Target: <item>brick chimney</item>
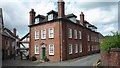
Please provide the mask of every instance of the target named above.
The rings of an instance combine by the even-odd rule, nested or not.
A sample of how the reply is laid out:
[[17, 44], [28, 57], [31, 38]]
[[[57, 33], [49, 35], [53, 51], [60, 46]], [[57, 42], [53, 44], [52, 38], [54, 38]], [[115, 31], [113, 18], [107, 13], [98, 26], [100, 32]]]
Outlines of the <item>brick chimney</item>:
[[13, 29], [14, 36], [16, 36], [16, 28]]
[[84, 25], [84, 16], [83, 12], [81, 12], [80, 17], [80, 24]]
[[58, 18], [61, 18], [65, 16], [65, 12], [64, 5], [65, 4], [63, 0], [58, 0]]
[[30, 21], [29, 25], [31, 25], [35, 23], [35, 17], [36, 11], [35, 13], [34, 9], [31, 9], [30, 13], [29, 11], [30, 17]]

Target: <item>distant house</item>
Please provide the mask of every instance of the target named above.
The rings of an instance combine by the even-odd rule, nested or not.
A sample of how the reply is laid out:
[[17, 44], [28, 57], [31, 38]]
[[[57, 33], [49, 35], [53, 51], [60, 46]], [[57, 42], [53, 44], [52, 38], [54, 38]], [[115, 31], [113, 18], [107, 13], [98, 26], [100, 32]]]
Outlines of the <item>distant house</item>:
[[58, 0], [58, 12], [51, 10], [51, 11], [47, 13], [47, 16], [39, 15], [35, 15], [36, 13], [33, 8], [29, 13], [30, 13], [30, 21], [29, 25], [30, 31], [30, 49], [29, 47], [30, 53], [30, 57], [36, 56], [35, 57], [39, 60], [44, 60], [46, 58], [53, 62], [56, 61], [62, 61], [79, 57], [85, 55], [87, 55], [98, 52], [99, 50], [99, 38], [98, 34], [100, 34], [96, 31], [97, 29], [97, 27], [91, 24], [85, 20], [83, 12], [80, 13], [80, 20], [76, 19], [77, 17], [76, 15], [72, 14], [65, 15], [65, 11], [64, 7], [65, 2], [62, 0]]
[[2, 12], [2, 8], [0, 8], [0, 12], [1, 16], [0, 14], [0, 20], [3, 20], [1, 21], [0, 22], [1, 24], [2, 22], [2, 26], [1, 33], [0, 31], [2, 38], [1, 36], [2, 44], [2, 58], [3, 60], [7, 59], [11, 59], [13, 57], [18, 54], [19, 45], [17, 43], [19, 40], [18, 36], [16, 36], [16, 28], [13, 29], [13, 32], [9, 30], [9, 29], [4, 26], [3, 17]]

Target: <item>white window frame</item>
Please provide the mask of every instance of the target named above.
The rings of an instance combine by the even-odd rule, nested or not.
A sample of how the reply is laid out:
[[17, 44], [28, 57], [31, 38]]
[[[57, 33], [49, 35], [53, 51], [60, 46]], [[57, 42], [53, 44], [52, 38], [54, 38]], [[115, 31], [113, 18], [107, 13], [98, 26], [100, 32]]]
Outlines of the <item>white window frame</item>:
[[79, 33], [79, 39], [82, 39], [82, 34], [80, 30]]
[[68, 28], [68, 38], [72, 38], [72, 29], [70, 28]]
[[40, 22], [39, 18], [35, 18], [35, 24], [39, 23]]
[[80, 43], [79, 47], [79, 51], [81, 54], [82, 50], [82, 43]]
[[78, 53], [78, 44], [75, 44], [75, 53]]
[[69, 54], [73, 54], [72, 53], [73, 48], [72, 50], [72, 44], [69, 44]]
[[[54, 46], [55, 45], [51, 44], [49, 46], [49, 55], [54, 55]], [[51, 52], [51, 45], [53, 47]]]
[[53, 20], [53, 14], [49, 14], [48, 17], [48, 21]]
[[[41, 30], [41, 39], [46, 39], [46, 29]], [[43, 31], [45, 31], [45, 33], [43, 34]], [[45, 36], [44, 35], [45, 35]]]
[[[49, 38], [54, 38], [54, 28], [49, 28], [48, 33], [49, 31]], [[50, 31], [53, 30], [53, 32]], [[52, 34], [52, 35], [51, 36], [51, 34]]]
[[70, 17], [72, 18], [68, 18], [73, 22], [76, 23], [76, 18], [74, 17]]
[[94, 51], [94, 45], [92, 45], [92, 51]]
[[90, 45], [88, 43], [88, 51], [90, 51]]
[[39, 30], [36, 30], [35, 28], [35, 39], [39, 39]]
[[77, 39], [77, 30], [74, 30], [74, 38]]
[[[39, 54], [39, 46], [37, 45], [35, 45], [35, 54]], [[38, 52], [37, 50], [38, 48]]]
[[88, 33], [87, 37], [87, 41], [90, 41], [90, 35]]

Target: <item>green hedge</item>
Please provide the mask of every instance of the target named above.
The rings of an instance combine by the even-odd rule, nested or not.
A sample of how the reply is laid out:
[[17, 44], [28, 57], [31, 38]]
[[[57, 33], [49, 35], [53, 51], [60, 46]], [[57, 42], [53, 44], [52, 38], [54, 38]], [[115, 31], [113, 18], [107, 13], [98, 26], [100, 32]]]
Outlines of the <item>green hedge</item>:
[[100, 44], [101, 50], [104, 51], [108, 51], [112, 48], [120, 48], [120, 34], [117, 32], [112, 34], [114, 35], [112, 36], [111, 36], [102, 40], [102, 42]]

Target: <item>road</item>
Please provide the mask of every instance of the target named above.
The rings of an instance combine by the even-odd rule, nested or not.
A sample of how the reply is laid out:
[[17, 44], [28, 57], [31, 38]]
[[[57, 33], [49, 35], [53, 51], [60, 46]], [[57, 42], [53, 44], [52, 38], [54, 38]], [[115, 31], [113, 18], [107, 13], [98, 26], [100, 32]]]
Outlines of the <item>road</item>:
[[15, 60], [11, 59], [13, 60], [7, 60], [3, 61], [3, 66], [93, 66], [93, 62], [94, 64], [99, 58], [100, 60], [100, 54], [92, 54], [94, 55], [85, 56], [78, 58], [70, 60], [59, 62], [54, 63], [46, 62], [43, 63], [30, 61], [28, 60], [21, 60], [19, 59]]

